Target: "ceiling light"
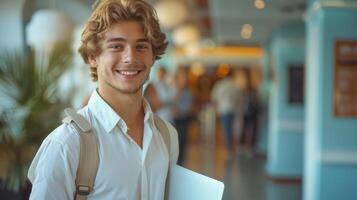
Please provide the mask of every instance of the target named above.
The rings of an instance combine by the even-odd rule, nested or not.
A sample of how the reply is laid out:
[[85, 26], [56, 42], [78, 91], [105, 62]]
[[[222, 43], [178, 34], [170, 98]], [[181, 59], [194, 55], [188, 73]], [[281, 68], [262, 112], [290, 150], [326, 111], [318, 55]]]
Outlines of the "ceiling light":
[[251, 33], [245, 32], [241, 32], [241, 37], [245, 39], [250, 39], [251, 37]]
[[265, 8], [265, 4], [264, 0], [255, 0], [254, 4], [257, 9], [264, 9]]
[[252, 35], [253, 31], [253, 29], [252, 25], [248, 24], [244, 24], [242, 27], [241, 32], [241, 37], [245, 39], [250, 39]]
[[168, 1], [159, 1], [155, 6], [159, 20], [161, 25], [167, 28], [172, 28], [180, 24], [186, 20], [189, 16], [188, 10], [187, 9], [185, 5], [182, 1], [166, 0]]
[[174, 43], [179, 46], [185, 46], [192, 43], [198, 42], [200, 39], [200, 31], [196, 26], [189, 24], [184, 25], [180, 26], [174, 30], [172, 34], [173, 36]]
[[26, 28], [27, 42], [30, 47], [46, 50], [50, 50], [57, 43], [65, 42], [73, 36], [74, 25], [70, 18], [61, 12], [56, 10], [48, 9], [40, 10], [35, 12]]
[[242, 30], [247, 32], [251, 32], [249, 33], [253, 32], [253, 28], [252, 25], [248, 24], [244, 24], [242, 27]]
[[185, 45], [185, 47], [184, 48], [187, 55], [195, 55], [199, 53], [201, 47], [199, 41], [196, 42], [195, 42]]

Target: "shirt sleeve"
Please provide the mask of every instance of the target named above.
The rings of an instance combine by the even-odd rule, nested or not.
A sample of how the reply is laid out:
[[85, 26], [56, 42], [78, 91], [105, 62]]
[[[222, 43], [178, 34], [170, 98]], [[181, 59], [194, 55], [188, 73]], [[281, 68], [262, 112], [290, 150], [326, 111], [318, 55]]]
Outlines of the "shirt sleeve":
[[40, 147], [32, 162], [28, 173], [28, 177], [32, 184], [32, 190], [30, 196], [30, 200], [41, 200], [48, 199], [55, 200], [74, 199], [76, 170], [78, 165], [79, 149], [79, 136], [75, 133], [71, 129], [68, 125], [62, 125], [48, 136], [44, 141]]

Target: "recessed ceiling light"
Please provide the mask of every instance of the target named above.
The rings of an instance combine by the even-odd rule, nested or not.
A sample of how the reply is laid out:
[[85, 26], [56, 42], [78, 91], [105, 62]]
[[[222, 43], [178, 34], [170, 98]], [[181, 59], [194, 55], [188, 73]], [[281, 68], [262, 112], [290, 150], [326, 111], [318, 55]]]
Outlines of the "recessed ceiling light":
[[264, 9], [265, 8], [265, 4], [264, 0], [255, 0], [254, 4], [257, 9]]
[[252, 35], [253, 31], [253, 29], [252, 25], [248, 24], [244, 24], [241, 29], [241, 37], [245, 39], [250, 39]]
[[241, 37], [244, 39], [250, 39], [251, 37], [251, 33], [245, 32], [241, 32]]
[[244, 31], [251, 32], [253, 31], [253, 29], [252, 25], [248, 24], [244, 24], [242, 27], [243, 32]]

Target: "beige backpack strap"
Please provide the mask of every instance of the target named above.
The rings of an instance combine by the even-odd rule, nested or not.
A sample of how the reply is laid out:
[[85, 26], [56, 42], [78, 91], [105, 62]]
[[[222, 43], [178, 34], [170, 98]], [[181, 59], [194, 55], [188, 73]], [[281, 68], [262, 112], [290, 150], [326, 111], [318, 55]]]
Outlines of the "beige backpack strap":
[[169, 130], [167, 126], [163, 120], [158, 116], [155, 113], [154, 117], [154, 121], [156, 126], [163, 138], [168, 151], [170, 157], [170, 138], [171, 140]]
[[154, 121], [156, 126], [163, 138], [166, 145], [169, 157], [169, 165], [168, 172], [165, 184], [165, 194], [164, 199], [167, 200], [169, 199], [169, 183], [170, 165], [171, 156], [170, 141], [171, 139], [168, 127], [167, 126], [163, 120], [158, 116], [155, 113], [154, 117]]
[[80, 151], [79, 164], [77, 170], [77, 174], [75, 182], [76, 186], [76, 190], [75, 197], [76, 200], [86, 200], [88, 195], [92, 190], [94, 186], [95, 179], [97, 172], [99, 163], [99, 159], [97, 139], [93, 131], [89, 122], [82, 116], [76, 113], [76, 111], [71, 108], [68, 108], [63, 111], [68, 116], [62, 121], [65, 123], [70, 124], [74, 127], [76, 131], [80, 136]]

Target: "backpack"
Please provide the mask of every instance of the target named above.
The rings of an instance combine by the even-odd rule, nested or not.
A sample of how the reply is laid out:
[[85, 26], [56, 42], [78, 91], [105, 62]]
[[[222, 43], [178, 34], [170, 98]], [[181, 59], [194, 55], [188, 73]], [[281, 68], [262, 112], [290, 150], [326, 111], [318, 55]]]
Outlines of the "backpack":
[[[74, 109], [70, 108], [66, 108], [64, 111], [67, 117], [63, 119], [63, 123], [69, 124], [75, 129], [77, 134], [79, 134], [80, 138], [80, 149], [79, 164], [77, 169], [77, 173], [75, 183], [76, 187], [75, 200], [85, 200], [92, 190], [94, 186], [95, 178], [97, 173], [99, 162], [98, 146], [97, 139], [93, 131], [89, 122], [81, 115], [77, 113]], [[154, 122], [157, 128], [161, 134], [163, 138], [170, 157], [170, 135], [169, 130], [164, 121], [159, 117], [155, 113], [154, 118]], [[169, 175], [167, 175], [165, 190], [165, 200], [168, 196], [168, 182]]]

